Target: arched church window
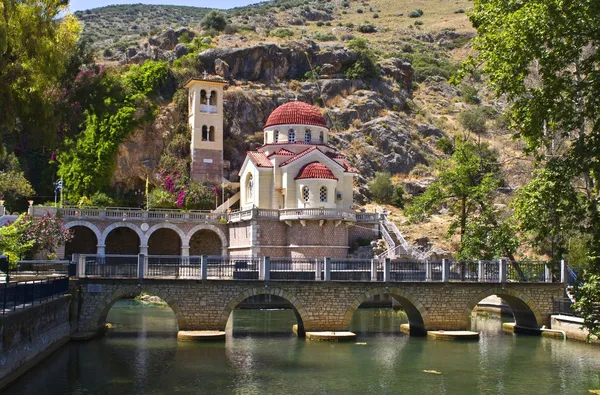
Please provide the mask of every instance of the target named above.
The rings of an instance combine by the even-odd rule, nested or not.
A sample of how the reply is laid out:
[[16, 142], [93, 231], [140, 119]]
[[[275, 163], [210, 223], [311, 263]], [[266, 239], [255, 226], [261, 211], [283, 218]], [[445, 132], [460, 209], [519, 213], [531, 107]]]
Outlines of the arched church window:
[[295, 130], [294, 129], [290, 129], [288, 132], [288, 142], [293, 143], [296, 141], [295, 132]]
[[308, 187], [306, 186], [305, 185], [302, 189], [302, 198], [305, 203], [308, 203], [309, 201], [310, 195], [310, 191]]
[[305, 139], [304, 137], [305, 143], [311, 143], [311, 131], [307, 129], [305, 132]]
[[209, 141], [215, 141], [215, 128], [214, 126], [210, 126], [209, 131]]
[[202, 141], [209, 141], [209, 130], [207, 126], [205, 125], [203, 125], [202, 128]]
[[253, 200], [253, 176], [250, 172], [247, 176], [246, 187], [246, 193], [247, 201], [250, 202]]
[[279, 132], [280, 131], [276, 130], [274, 132], [274, 143], [278, 143], [279, 141]]
[[206, 90], [202, 89], [200, 93], [200, 105], [206, 105], [207, 103], [207, 94]]
[[320, 131], [319, 137], [319, 141], [322, 145], [324, 142], [324, 132], [322, 131]]
[[213, 90], [210, 92], [209, 105], [213, 106], [217, 106], [217, 91]]
[[320, 198], [320, 202], [327, 202], [327, 193], [328, 191], [326, 186], [321, 186], [320, 188], [320, 192], [319, 194]]

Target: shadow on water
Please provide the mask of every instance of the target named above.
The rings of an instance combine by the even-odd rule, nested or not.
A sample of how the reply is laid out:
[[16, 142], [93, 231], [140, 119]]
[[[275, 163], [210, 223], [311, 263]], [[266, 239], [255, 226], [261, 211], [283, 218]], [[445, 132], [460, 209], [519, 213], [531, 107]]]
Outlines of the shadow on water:
[[28, 394], [100, 394], [105, 395], [140, 394], [289, 394], [293, 393], [324, 394], [504, 394], [538, 394], [547, 393], [576, 394], [586, 393], [588, 389], [600, 389], [600, 348], [576, 343], [544, 338], [502, 334], [500, 319], [475, 317], [472, 324], [483, 333], [480, 341], [467, 343], [439, 341], [405, 335], [396, 330], [405, 321], [388, 310], [358, 309], [351, 326], [360, 334], [356, 343], [311, 342], [292, 336], [291, 327], [296, 321], [292, 310], [234, 310], [227, 325], [228, 335], [225, 342], [207, 343], [178, 343], [175, 337], [178, 323], [169, 308], [134, 306], [119, 301], [111, 310], [108, 321], [115, 325], [104, 338], [84, 343], [71, 343], [51, 356], [5, 392], [5, 395]]

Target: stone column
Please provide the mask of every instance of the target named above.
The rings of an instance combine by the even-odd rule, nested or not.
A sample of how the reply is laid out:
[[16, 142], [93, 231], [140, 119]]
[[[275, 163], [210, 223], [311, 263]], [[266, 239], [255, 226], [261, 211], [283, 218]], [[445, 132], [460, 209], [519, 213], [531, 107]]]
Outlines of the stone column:
[[105, 255], [105, 247], [107, 246], [98, 244], [97, 247], [97, 255]]
[[445, 259], [442, 259], [442, 281], [445, 282], [449, 282], [450, 278], [450, 264], [449, 260]]
[[190, 255], [190, 249], [189, 245], [183, 245], [181, 248], [181, 256], [185, 257], [189, 257]]
[[507, 263], [505, 260], [501, 259], [499, 261], [499, 282], [501, 283], [505, 283], [507, 280]]
[[390, 275], [391, 263], [391, 259], [389, 258], [385, 258], [384, 265], [384, 271], [383, 276], [384, 276], [383, 280], [384, 282], [388, 282], [391, 281]]
[[141, 245], [139, 249], [139, 253], [141, 254], [148, 255], [148, 245]]

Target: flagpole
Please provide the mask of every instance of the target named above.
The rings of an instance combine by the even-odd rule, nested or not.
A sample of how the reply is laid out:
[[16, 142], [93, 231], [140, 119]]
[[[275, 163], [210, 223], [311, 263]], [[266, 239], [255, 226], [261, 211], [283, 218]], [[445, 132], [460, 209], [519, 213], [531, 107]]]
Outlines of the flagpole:
[[60, 208], [63, 208], [63, 180], [61, 176], [60, 185], [61, 185], [60, 192]]

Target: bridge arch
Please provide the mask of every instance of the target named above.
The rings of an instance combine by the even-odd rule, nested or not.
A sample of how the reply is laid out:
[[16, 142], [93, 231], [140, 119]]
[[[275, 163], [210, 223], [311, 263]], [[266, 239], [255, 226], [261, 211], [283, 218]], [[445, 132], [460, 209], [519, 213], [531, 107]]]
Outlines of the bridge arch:
[[[92, 254], [96, 254], [101, 236], [101, 232], [96, 225], [87, 221], [72, 221], [64, 224], [65, 228], [71, 229], [73, 233], [73, 238], [65, 244], [65, 257], [68, 257], [75, 253]], [[77, 228], [86, 229], [82, 232], [78, 232]]]
[[513, 313], [515, 320], [517, 326], [532, 328], [539, 328], [544, 321], [538, 307], [532, 299], [526, 294], [518, 290], [506, 288], [492, 288], [482, 292], [470, 301], [465, 310], [463, 318], [465, 323], [469, 323], [472, 312], [479, 302], [487, 297], [495, 295], [504, 300], [510, 307]]
[[[160, 229], [170, 229], [176, 232], [179, 236], [182, 243], [186, 242], [186, 234], [177, 225], [170, 223], [158, 223], [151, 227], [146, 231], [145, 236], [143, 241], [143, 245], [148, 245], [148, 242], [152, 234], [156, 231]], [[187, 244], [183, 244], [184, 246]]]
[[219, 328], [225, 328], [230, 315], [237, 306], [249, 297], [259, 295], [272, 295], [284, 299], [291, 304], [297, 320], [299, 332], [303, 332], [305, 326], [310, 326], [310, 322], [304, 321], [304, 318], [308, 316], [306, 311], [297, 298], [292, 294], [282, 289], [274, 288], [255, 287], [241, 293], [231, 300], [225, 307], [219, 320]]
[[106, 246], [107, 253], [109, 253], [109, 249], [107, 243], [107, 239], [112, 231], [118, 228], [126, 228], [130, 229], [136, 233], [138, 237], [138, 252], [135, 253], [138, 254], [140, 246], [146, 246], [146, 244], [142, 244], [145, 240], [144, 236], [144, 232], [136, 225], [132, 223], [126, 222], [115, 222], [107, 227], [102, 233], [102, 235], [99, 241], [99, 245], [103, 245]]
[[96, 308], [90, 319], [90, 328], [96, 327], [101, 328], [105, 325], [107, 316], [111, 308], [116, 302], [124, 297], [131, 296], [137, 296], [144, 292], [157, 296], [163, 300], [169, 306], [176, 316], [179, 330], [186, 330], [186, 323], [185, 318], [176, 300], [172, 298], [169, 294], [159, 288], [158, 288], [142, 284], [140, 285], [129, 285], [118, 288], [100, 302]]
[[[192, 239], [197, 232], [204, 231], [210, 231], [216, 234], [220, 240], [221, 244], [221, 249], [220, 253], [227, 256], [228, 239], [226, 235], [223, 230], [218, 227], [214, 225], [208, 224], [201, 224], [193, 227], [182, 240], [184, 246], [190, 246]], [[191, 255], [195, 255], [192, 252]]]
[[356, 298], [351, 304], [345, 314], [343, 324], [343, 328], [349, 328], [353, 315], [360, 305], [371, 297], [382, 294], [386, 294], [395, 298], [402, 306], [408, 317], [411, 334], [424, 335], [430, 326], [430, 317], [422, 302], [418, 298], [402, 289], [395, 287], [379, 287], [365, 292]]

